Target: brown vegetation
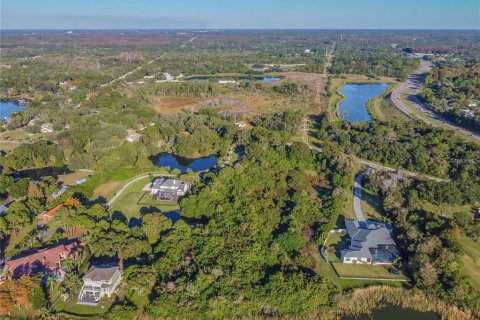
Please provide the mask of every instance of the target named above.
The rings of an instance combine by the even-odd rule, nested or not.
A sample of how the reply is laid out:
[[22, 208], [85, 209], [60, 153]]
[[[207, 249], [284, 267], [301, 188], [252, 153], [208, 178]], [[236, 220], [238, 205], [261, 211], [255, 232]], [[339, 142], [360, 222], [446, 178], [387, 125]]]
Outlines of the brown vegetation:
[[476, 318], [471, 312], [461, 310], [455, 306], [450, 305], [439, 299], [433, 296], [425, 294], [421, 291], [409, 290], [401, 288], [397, 288], [388, 286], [373, 286], [366, 288], [358, 289], [348, 294], [340, 296], [338, 300], [338, 304], [340, 316], [347, 315], [353, 315], [368, 314], [381, 303], [384, 302], [399, 306], [403, 308], [408, 308], [423, 312], [433, 312], [441, 315], [443, 319], [468, 320], [472, 320]]

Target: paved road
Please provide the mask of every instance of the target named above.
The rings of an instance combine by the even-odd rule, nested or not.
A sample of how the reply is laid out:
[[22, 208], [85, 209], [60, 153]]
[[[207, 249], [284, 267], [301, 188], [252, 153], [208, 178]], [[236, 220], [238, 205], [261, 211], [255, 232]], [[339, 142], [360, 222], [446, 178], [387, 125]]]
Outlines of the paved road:
[[358, 221], [364, 221], [366, 220], [363, 214], [363, 212], [361, 208], [361, 194], [362, 196], [361, 182], [366, 173], [371, 169], [366, 170], [368, 171], [363, 172], [360, 174], [355, 178], [353, 191], [354, 195], [354, 201], [353, 206], [354, 204], [354, 210], [356, 217]]
[[133, 178], [126, 183], [120, 190], [116, 192], [112, 198], [107, 202], [107, 206], [111, 208], [113, 204], [122, 194], [130, 185], [140, 180], [150, 176], [154, 177], [158, 177], [160, 176], [164, 177], [168, 177], [172, 178], [177, 176], [169, 174], [161, 174], [154, 173], [150, 174], [146, 174], [139, 176]]
[[[426, 123], [435, 127], [439, 126], [438, 121], [442, 122], [445, 126], [470, 136], [474, 139], [480, 142], [480, 135], [457, 125], [441, 115], [432, 111], [427, 105], [418, 98], [419, 91], [425, 79], [427, 73], [431, 70], [432, 66], [430, 62], [425, 60], [421, 60], [421, 65], [407, 80], [407, 81], [399, 85], [396, 89], [392, 91], [391, 100], [398, 109], [410, 117], [414, 114], [418, 118]], [[412, 106], [422, 112], [421, 116], [413, 111]], [[407, 104], [402, 95], [406, 95], [408, 100], [411, 105]]]
[[356, 158], [359, 162], [369, 167], [369, 168], [373, 168], [388, 171], [398, 171], [405, 175], [405, 176], [412, 177], [422, 176], [429, 180], [432, 180], [438, 182], [448, 182], [449, 180], [436, 177], [423, 174], [406, 170], [402, 169], [395, 168], [376, 163], [366, 160], [360, 158]]

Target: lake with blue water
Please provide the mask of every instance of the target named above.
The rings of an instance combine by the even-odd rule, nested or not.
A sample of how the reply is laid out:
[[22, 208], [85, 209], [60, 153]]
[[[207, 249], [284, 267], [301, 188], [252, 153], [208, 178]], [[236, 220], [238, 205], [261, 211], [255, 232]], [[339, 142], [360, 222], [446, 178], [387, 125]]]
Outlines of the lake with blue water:
[[344, 96], [344, 100], [339, 104], [339, 115], [341, 118], [350, 122], [370, 122], [372, 119], [367, 108], [367, 102], [371, 99], [381, 96], [390, 84], [385, 83], [356, 84], [350, 83], [341, 88], [340, 93]]
[[173, 170], [174, 169], [179, 169], [183, 173], [187, 172], [188, 168], [195, 172], [201, 171], [209, 169], [213, 167], [217, 164], [218, 160], [218, 156], [212, 155], [205, 157], [196, 158], [192, 159], [181, 157], [177, 155], [169, 153], [163, 153], [157, 156], [156, 156], [151, 159], [157, 167], [168, 167]]
[[4, 120], [8, 120], [9, 119], [11, 114], [15, 112], [19, 112], [25, 109], [25, 106], [23, 106], [19, 105], [16, 101], [0, 101], [0, 119]]

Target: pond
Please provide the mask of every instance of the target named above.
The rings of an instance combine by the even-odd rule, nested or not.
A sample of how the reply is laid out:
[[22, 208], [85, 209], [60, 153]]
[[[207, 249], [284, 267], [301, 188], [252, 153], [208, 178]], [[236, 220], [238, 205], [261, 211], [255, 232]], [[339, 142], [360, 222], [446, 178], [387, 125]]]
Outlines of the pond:
[[12, 113], [17, 112], [24, 110], [25, 106], [23, 106], [16, 102], [16, 101], [11, 100], [9, 101], [0, 101], [0, 119], [8, 121], [9, 118]]
[[218, 156], [212, 155], [205, 157], [196, 158], [192, 159], [181, 157], [177, 155], [169, 153], [163, 153], [151, 158], [152, 162], [158, 167], [169, 167], [171, 170], [175, 169], [179, 169], [183, 173], [187, 172], [188, 169], [190, 169], [194, 172], [210, 169], [216, 165], [218, 161]]
[[398, 320], [411, 319], [434, 320], [440, 320], [441, 318], [433, 312], [422, 312], [411, 309], [404, 309], [398, 306], [387, 304], [380, 308], [376, 309], [369, 315], [354, 316], [350, 316], [342, 318], [342, 320]]
[[372, 120], [367, 108], [367, 102], [371, 99], [381, 96], [390, 84], [384, 83], [356, 84], [348, 83], [339, 92], [344, 96], [344, 100], [339, 104], [339, 115], [341, 118], [350, 122], [371, 122]]
[[[210, 77], [202, 76], [200, 77], [190, 77], [186, 79], [187, 81], [198, 82], [209, 81], [213, 81], [217, 82], [219, 80], [227, 80], [229, 79], [219, 78], [221, 77], [212, 76]], [[265, 83], [275, 82], [281, 80], [281, 78], [279, 77], [254, 77], [254, 80], [258, 82]], [[252, 78], [248, 77], [239, 77], [238, 79], [241, 81], [248, 81]]]

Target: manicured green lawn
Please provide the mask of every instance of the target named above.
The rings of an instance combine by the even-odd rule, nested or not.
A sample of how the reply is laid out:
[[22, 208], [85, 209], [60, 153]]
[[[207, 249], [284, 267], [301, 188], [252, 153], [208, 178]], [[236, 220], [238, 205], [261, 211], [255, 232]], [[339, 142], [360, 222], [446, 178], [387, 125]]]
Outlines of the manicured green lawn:
[[340, 251], [347, 248], [348, 246], [348, 242], [347, 244], [346, 237], [347, 237], [345, 233], [330, 233], [327, 238], [326, 245], [325, 244], [326, 250], [326, 251], [329, 261], [334, 262], [340, 262]]
[[118, 211], [122, 213], [128, 219], [133, 218], [131, 217], [139, 218], [142, 208], [156, 207], [162, 211], [170, 211], [180, 209], [177, 203], [170, 204], [160, 203], [155, 202], [147, 193], [144, 197], [145, 191], [142, 190], [147, 184], [151, 182], [151, 178], [147, 177], [138, 181], [137, 181], [131, 185], [123, 192], [121, 197], [116, 201], [114, 203], [112, 207], [112, 212]]
[[332, 266], [340, 277], [354, 278], [379, 279], [391, 279], [393, 280], [404, 281], [409, 279], [403, 274], [393, 274], [388, 271], [389, 266], [378, 265], [354, 264], [346, 264], [338, 262], [332, 262]]
[[63, 312], [81, 316], [93, 316], [100, 315], [106, 312], [109, 308], [113, 301], [113, 298], [106, 298], [102, 299], [99, 305], [95, 306], [81, 305], [76, 303], [77, 299], [77, 294], [73, 294], [65, 301], [61, 300], [55, 305], [54, 310], [56, 312]]
[[463, 270], [464, 274], [469, 278], [470, 284], [480, 291], [480, 244], [465, 236], [461, 238], [461, 243], [464, 249], [465, 253], [463, 257], [463, 264], [464, 262]]

